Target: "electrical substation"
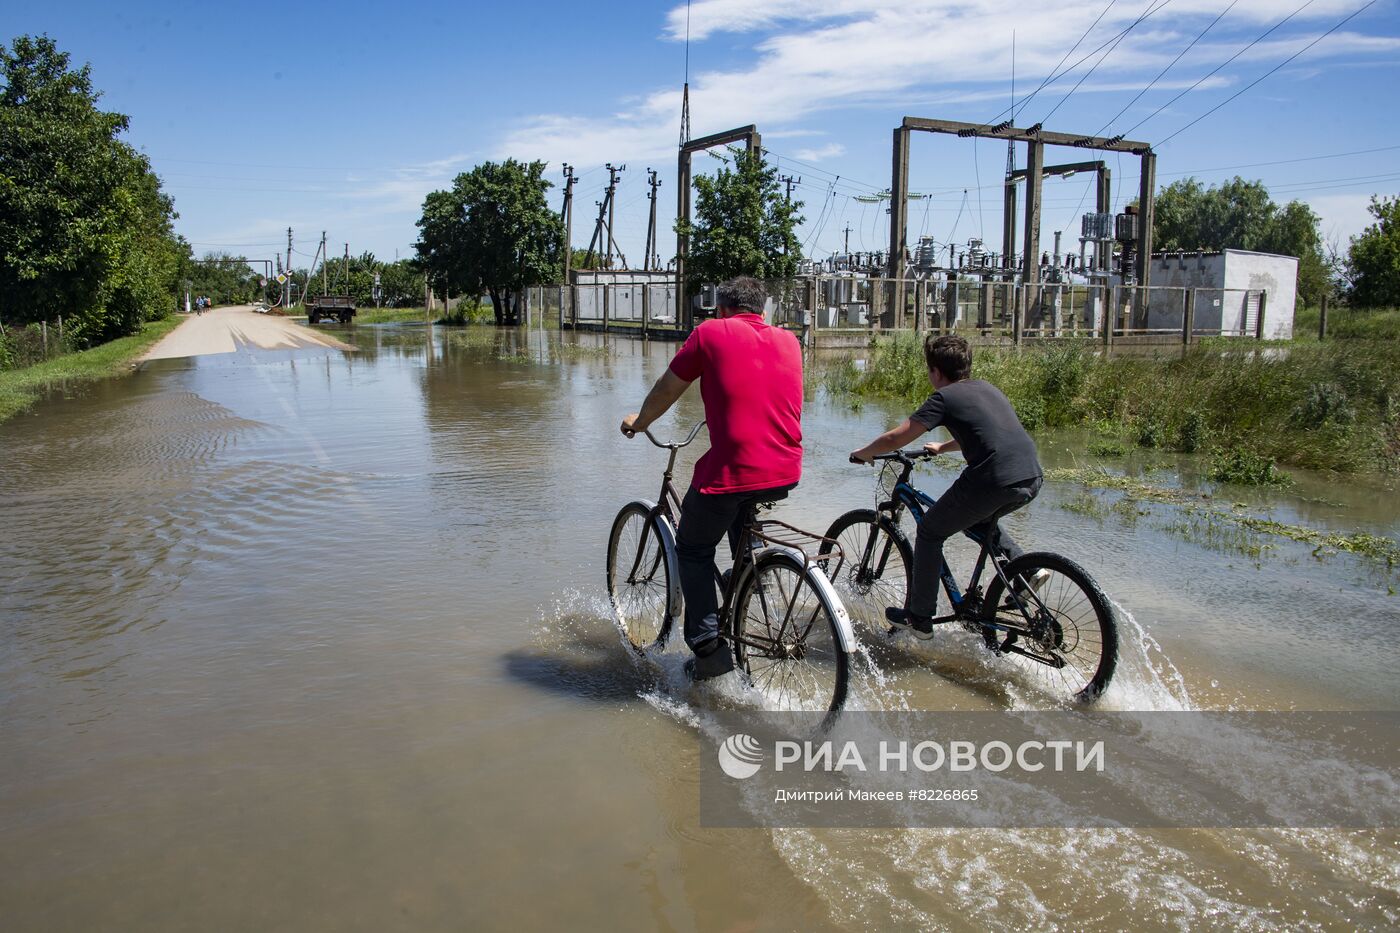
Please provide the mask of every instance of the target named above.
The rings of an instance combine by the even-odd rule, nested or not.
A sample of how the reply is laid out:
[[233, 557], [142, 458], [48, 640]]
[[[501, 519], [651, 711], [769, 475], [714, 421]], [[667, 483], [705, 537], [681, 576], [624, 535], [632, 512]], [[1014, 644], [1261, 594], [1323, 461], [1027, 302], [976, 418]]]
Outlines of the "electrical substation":
[[[848, 226], [843, 250], [823, 257], [805, 255], [792, 279], [770, 282], [770, 319], [796, 330], [811, 347], [864, 346], [879, 332], [905, 329], [958, 331], [981, 343], [1007, 343], [1062, 338], [1094, 339], [1106, 345], [1189, 343], [1202, 336], [1275, 337], [1291, 335], [1297, 260], [1241, 251], [1163, 255], [1154, 253], [1152, 240], [1157, 156], [1147, 142], [1001, 124], [980, 124], [907, 116], [893, 129], [889, 189], [855, 199], [885, 207], [890, 224], [884, 248], [850, 251]], [[582, 269], [574, 269], [567, 249], [559, 284], [530, 289], [531, 315], [553, 317], [564, 327], [605, 330], [657, 338], [681, 338], [713, 310], [713, 283], [692, 283], [687, 276], [688, 237], [678, 231], [674, 256], [663, 269], [657, 246], [657, 171], [647, 168], [649, 220], [642, 262], [629, 265], [615, 234], [617, 191], [626, 166], [610, 164]], [[981, 236], [950, 243], [922, 234], [909, 242], [909, 204], [927, 196], [909, 191], [911, 138], [918, 133], [965, 141], [996, 140], [1023, 151], [1023, 168], [1010, 153], [1002, 187], [1001, 249], [991, 249]], [[683, 128], [676, 169], [677, 218], [690, 221], [694, 154], [706, 152], [724, 160], [726, 146], [767, 153], [757, 126], [749, 125], [691, 140]], [[1078, 217], [1078, 231], [1043, 233], [1044, 182], [1091, 174], [1093, 206]], [[1106, 156], [1138, 160], [1136, 199], [1114, 213], [1113, 173]], [[572, 237], [575, 169], [565, 165], [561, 214], [567, 237]], [[1068, 152], [1069, 160], [1047, 164], [1047, 151]], [[796, 178], [783, 176], [789, 198]]]

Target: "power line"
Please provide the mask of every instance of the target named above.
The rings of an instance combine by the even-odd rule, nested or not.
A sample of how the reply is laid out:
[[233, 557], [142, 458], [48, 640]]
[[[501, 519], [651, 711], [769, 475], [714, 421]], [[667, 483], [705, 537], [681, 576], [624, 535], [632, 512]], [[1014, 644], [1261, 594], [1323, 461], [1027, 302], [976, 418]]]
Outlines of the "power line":
[[[1014, 90], [1014, 32], [1013, 36], [1013, 78], [1012, 105], [1010, 109], [1013, 122], [1016, 115], [1042, 90], [1052, 81], [1063, 64], [1088, 36], [1115, 4], [1118, 0], [1111, 0], [1104, 8], [1076, 42], [1065, 54], [1036, 89], [1017, 107]], [[997, 117], [1007, 112], [1003, 111]]]
[[1213, 20], [1165, 67], [1154, 77], [1150, 83], [1139, 91], [1137, 95], [1104, 124], [1094, 135], [1102, 136], [1109, 127], [1130, 108], [1149, 90], [1197, 44], [1223, 17], [1229, 13], [1239, 0], [1231, 0], [1230, 4]]
[[1166, 173], [1167, 177], [1174, 177], [1178, 175], [1186, 175], [1202, 172], [1225, 171], [1238, 169], [1270, 166], [1353, 156], [1400, 150], [1400, 145], [1393, 145], [1368, 149], [1322, 155], [1220, 167], [1194, 169], [1182, 172]]
[[1162, 140], [1158, 145], [1162, 146], [1178, 135], [1225, 106], [1291, 62], [1373, 5], [1378, 0], [1369, 0], [1364, 5], [1346, 17], [1298, 51], [1240, 90]]
[[1183, 91], [1178, 94], [1122, 134], [1127, 136], [1180, 99], [1197, 88], [1204, 82], [1268, 36], [1305, 10], [1315, 1], [1306, 0], [1301, 6], [1250, 42]]
[[1170, 4], [1171, 0], [1163, 0], [1160, 4], [1153, 5], [1150, 1], [1148, 9], [1124, 30], [1118, 36], [1103, 55], [1079, 80], [1075, 85], [1039, 122], [1044, 123], [1065, 103], [1107, 58], [1133, 29], [1147, 18]]
[[[1073, 65], [1059, 72], [1054, 72], [1042, 83], [1042, 87], [1047, 86], [1080, 66], [1109, 45], [1122, 38], [1129, 31], [1137, 25], [1138, 20], [1108, 39], [1076, 61]], [[1015, 106], [1004, 109], [987, 122], [992, 123], [1009, 113], [1013, 114], [1013, 118], [1024, 110], [1025, 105], [1035, 96], [1033, 92], [1019, 107]]]
[[837, 174], [813, 164], [786, 154], [779, 153], [767, 147], [763, 147], [762, 152], [800, 165], [807, 169], [832, 178], [842, 178], [852, 186], [868, 189], [872, 191], [882, 190], [881, 187], [846, 176]]

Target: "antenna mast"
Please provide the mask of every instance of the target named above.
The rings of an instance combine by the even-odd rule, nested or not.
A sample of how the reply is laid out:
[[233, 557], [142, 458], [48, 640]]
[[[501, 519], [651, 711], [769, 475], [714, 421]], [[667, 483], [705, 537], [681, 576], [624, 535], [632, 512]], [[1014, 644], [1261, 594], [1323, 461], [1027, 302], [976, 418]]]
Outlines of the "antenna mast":
[[690, 33], [690, 0], [687, 0], [686, 11], [685, 60], [682, 109], [680, 131], [680, 146], [684, 147], [691, 139], [691, 129], [688, 93], [689, 49]]

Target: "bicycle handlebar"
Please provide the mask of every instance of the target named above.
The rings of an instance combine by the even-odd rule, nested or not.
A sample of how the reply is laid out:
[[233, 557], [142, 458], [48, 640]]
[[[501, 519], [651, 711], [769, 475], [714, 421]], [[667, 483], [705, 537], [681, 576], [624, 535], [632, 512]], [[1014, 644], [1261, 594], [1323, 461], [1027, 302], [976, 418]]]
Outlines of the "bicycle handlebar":
[[[922, 448], [912, 450], [898, 451], [886, 454], [876, 455], [871, 458], [871, 462], [886, 460], [896, 460], [903, 463], [911, 463], [916, 460], [925, 459], [930, 459], [936, 455]], [[849, 462], [856, 463], [863, 463], [851, 457]]]
[[677, 450], [685, 447], [692, 443], [698, 435], [701, 428], [705, 426], [706, 422], [702, 420], [691, 430], [685, 441], [677, 443], [675, 442], [665, 443], [657, 439], [648, 428], [643, 432], [649, 441], [650, 441], [656, 446], [664, 449]]

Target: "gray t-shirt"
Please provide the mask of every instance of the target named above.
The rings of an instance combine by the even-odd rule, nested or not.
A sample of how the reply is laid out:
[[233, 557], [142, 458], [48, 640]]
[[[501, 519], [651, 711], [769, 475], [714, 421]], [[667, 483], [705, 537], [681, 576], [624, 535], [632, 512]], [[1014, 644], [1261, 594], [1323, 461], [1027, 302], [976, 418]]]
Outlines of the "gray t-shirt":
[[956, 382], [934, 392], [909, 419], [928, 429], [944, 425], [959, 443], [968, 465], [965, 471], [967, 477], [999, 486], [1016, 485], [1042, 476], [1034, 443], [1019, 421], [1007, 397], [995, 386], [985, 381], [968, 379]]

